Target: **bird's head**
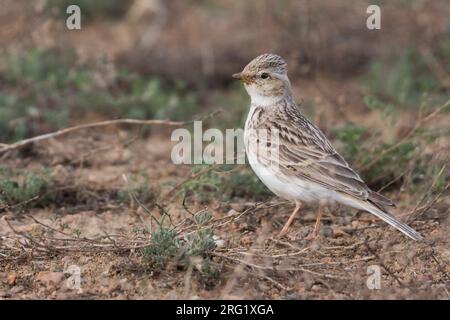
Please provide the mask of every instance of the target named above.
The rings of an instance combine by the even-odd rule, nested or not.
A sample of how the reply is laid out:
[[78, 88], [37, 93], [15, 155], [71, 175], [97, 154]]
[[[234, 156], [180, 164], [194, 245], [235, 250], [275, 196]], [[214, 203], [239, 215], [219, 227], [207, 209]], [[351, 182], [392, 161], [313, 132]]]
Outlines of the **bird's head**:
[[291, 88], [287, 73], [287, 65], [283, 58], [275, 54], [263, 54], [253, 59], [240, 73], [233, 74], [233, 78], [239, 79], [243, 82], [246, 89], [252, 100], [252, 102], [261, 105], [268, 105], [283, 98], [287, 95], [291, 95]]

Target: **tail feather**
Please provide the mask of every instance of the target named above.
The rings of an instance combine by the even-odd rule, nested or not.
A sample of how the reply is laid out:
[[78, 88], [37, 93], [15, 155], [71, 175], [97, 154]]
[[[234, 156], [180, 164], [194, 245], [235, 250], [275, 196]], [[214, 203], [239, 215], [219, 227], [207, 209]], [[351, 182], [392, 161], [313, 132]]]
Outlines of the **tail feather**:
[[412, 239], [418, 241], [424, 240], [424, 238], [415, 230], [406, 224], [398, 220], [393, 216], [375, 204], [370, 202], [365, 202], [361, 204], [362, 208], [373, 214], [381, 219], [398, 230], [406, 235]]
[[370, 190], [369, 193], [369, 200], [376, 204], [381, 205], [396, 207], [393, 201], [378, 193], [374, 191]]

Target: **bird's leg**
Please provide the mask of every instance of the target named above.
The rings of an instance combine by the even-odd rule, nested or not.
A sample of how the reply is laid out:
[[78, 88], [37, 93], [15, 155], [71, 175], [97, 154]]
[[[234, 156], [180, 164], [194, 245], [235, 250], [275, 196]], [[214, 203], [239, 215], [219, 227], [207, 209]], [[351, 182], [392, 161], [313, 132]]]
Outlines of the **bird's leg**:
[[287, 234], [289, 227], [292, 223], [295, 217], [299, 211], [301, 207], [301, 203], [300, 202], [296, 202], [296, 205], [291, 215], [286, 223], [278, 235], [279, 239], [280, 238]]
[[313, 240], [318, 236], [320, 229], [321, 224], [320, 222], [323, 212], [324, 206], [325, 205], [321, 204], [319, 206], [315, 224], [313, 231], [305, 238], [308, 240]]

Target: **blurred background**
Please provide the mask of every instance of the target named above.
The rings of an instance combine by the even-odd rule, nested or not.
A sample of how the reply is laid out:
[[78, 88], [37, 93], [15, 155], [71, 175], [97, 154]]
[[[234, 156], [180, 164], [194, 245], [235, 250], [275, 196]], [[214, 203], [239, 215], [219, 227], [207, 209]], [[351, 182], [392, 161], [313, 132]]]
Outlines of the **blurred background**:
[[[80, 243], [80, 236], [94, 237], [108, 233], [121, 235], [114, 242], [152, 241], [143, 254], [131, 252], [125, 261], [120, 254], [109, 256], [105, 251], [81, 261], [76, 253], [63, 252], [56, 260], [51, 250], [48, 259], [29, 271], [31, 253], [19, 243], [4, 220], [0, 219], [0, 233], [13, 239], [0, 249], [0, 264], [25, 282], [11, 296], [68, 298], [77, 294], [65, 291], [44, 291], [32, 274], [72, 261], [83, 265], [83, 287], [94, 297], [128, 297], [187, 298], [178, 289], [191, 260], [184, 258], [182, 268], [147, 285], [149, 271], [164, 274], [166, 261], [177, 260], [180, 243], [174, 233], [159, 225], [160, 238], [147, 228], [156, 218], [179, 227], [188, 224], [200, 232], [186, 235], [188, 258], [201, 255], [208, 267], [194, 272], [196, 297], [223, 297], [220, 285], [228, 282], [227, 264], [211, 254], [221, 238], [232, 258], [248, 259], [241, 255], [266, 232], [275, 234], [293, 209], [272, 195], [247, 166], [175, 166], [170, 160], [170, 131], [174, 128], [122, 126], [79, 131], [2, 154], [1, 147], [22, 139], [79, 124], [117, 118], [189, 120], [204, 118], [215, 110], [223, 110], [206, 120], [202, 128], [243, 128], [250, 101], [241, 84], [230, 78], [256, 56], [270, 51], [286, 58], [294, 93], [302, 111], [319, 126], [370, 187], [393, 199], [399, 206], [392, 213], [409, 222], [435, 244], [432, 251], [414, 245], [397, 232], [376, 220], [356, 214], [351, 216], [348, 209], [331, 210], [323, 220], [323, 241], [334, 249], [325, 253], [308, 251], [308, 257], [292, 253], [291, 265], [316, 266], [313, 276], [301, 272], [275, 275], [278, 283], [256, 272], [248, 273], [246, 280], [235, 283], [246, 287], [230, 297], [284, 298], [288, 287], [296, 288], [295, 298], [372, 298], [448, 298], [450, 256], [448, 239], [450, 116], [448, 104], [450, 89], [450, 2], [446, 0], [332, 0], [168, 0], [0, 0], [0, 214], [18, 218], [11, 223], [20, 230], [40, 236], [45, 243], [48, 230], [34, 220], [21, 219], [20, 213], [31, 215], [72, 236]], [[365, 289], [367, 249], [360, 240], [366, 236], [382, 266], [388, 268], [390, 289], [376, 292]], [[315, 211], [306, 209], [291, 233], [300, 248], [315, 218]], [[366, 29], [367, 8], [371, 3], [381, 6], [381, 30]], [[81, 7], [81, 30], [66, 29], [67, 7], [73, 3]], [[266, 259], [272, 255], [283, 258], [287, 247], [274, 243], [257, 251]], [[250, 211], [240, 221], [204, 229], [204, 224]], [[354, 281], [317, 280], [321, 272], [362, 277]], [[17, 278], [8, 275], [8, 283], [0, 281], [0, 294], [9, 294]], [[256, 201], [279, 201], [254, 213]], [[149, 210], [136, 205], [132, 192]], [[106, 289], [99, 289], [96, 279], [102, 278]], [[413, 289], [399, 286], [399, 277]], [[99, 275], [106, 268], [120, 271]]]
[[[202, 0], [192, 1], [131, 0], [127, 1], [105, 0], [41, 0], [31, 3], [27, 1], [1, 0], [0, 33], [0, 142], [7, 143], [74, 124], [102, 119], [121, 118], [191, 120], [220, 108], [226, 111], [210, 121], [211, 125], [227, 128], [242, 127], [248, 108], [248, 99], [241, 85], [232, 81], [230, 75], [242, 69], [253, 57], [265, 52], [279, 53], [288, 61], [290, 78], [303, 111], [314, 119], [339, 146], [355, 165], [363, 168], [371, 159], [366, 160], [361, 142], [373, 138], [368, 147], [394, 144], [412, 129], [420, 114], [425, 114], [448, 100], [450, 87], [450, 5], [446, 0], [384, 1], [241, 1]], [[66, 8], [71, 4], [79, 5], [82, 13], [81, 30], [67, 30], [66, 25]], [[368, 4], [379, 4], [382, 10], [381, 30], [366, 29], [367, 9]], [[397, 157], [405, 161], [417, 152], [416, 143], [408, 140], [387, 157], [398, 164]], [[441, 148], [447, 137], [441, 136], [448, 126], [439, 129], [437, 125], [426, 135]], [[448, 125], [448, 111], [439, 120]], [[372, 172], [368, 171], [363, 174], [370, 177]]]

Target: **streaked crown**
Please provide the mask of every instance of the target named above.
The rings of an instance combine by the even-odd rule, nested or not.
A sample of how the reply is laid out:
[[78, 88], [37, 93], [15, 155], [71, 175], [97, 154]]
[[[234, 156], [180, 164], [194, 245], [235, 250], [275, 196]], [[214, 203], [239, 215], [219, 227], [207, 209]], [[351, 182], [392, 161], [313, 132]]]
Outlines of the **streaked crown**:
[[276, 73], [282, 74], [287, 73], [287, 64], [283, 58], [275, 54], [267, 53], [258, 56], [254, 59], [245, 67], [245, 71], [253, 73], [257, 73], [262, 70], [269, 70]]

